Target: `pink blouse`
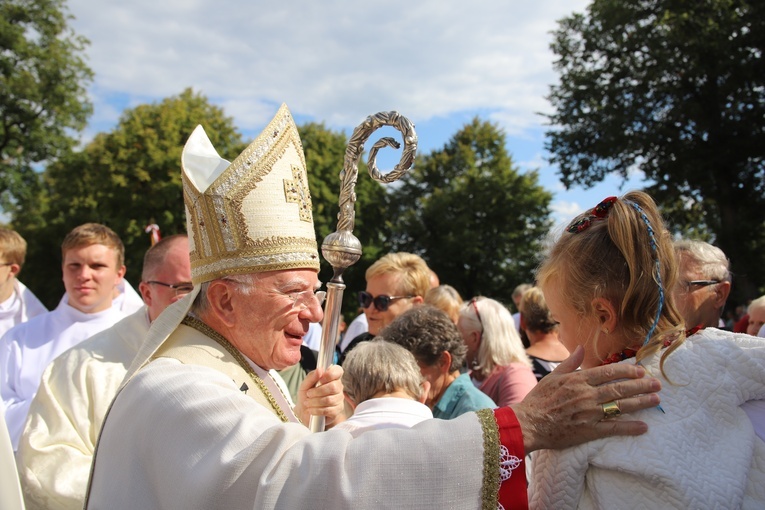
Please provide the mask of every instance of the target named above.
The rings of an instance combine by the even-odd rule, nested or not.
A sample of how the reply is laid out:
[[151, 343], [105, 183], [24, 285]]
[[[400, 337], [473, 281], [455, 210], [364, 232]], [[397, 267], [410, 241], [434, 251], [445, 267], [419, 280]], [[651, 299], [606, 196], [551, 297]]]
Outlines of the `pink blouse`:
[[532, 368], [520, 363], [512, 363], [509, 365], [496, 368], [485, 380], [480, 383], [479, 389], [491, 398], [497, 405], [501, 407], [520, 402], [526, 395], [536, 384], [537, 380], [532, 370]]

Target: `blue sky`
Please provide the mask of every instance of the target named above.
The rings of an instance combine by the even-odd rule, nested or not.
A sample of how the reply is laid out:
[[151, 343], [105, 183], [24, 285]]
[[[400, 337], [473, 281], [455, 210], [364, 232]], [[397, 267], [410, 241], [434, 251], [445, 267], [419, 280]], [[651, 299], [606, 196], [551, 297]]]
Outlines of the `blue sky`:
[[[74, 30], [91, 41], [86, 55], [96, 77], [89, 91], [96, 109], [83, 139], [88, 141], [95, 133], [112, 129], [124, 108], [160, 100], [192, 87], [223, 108], [247, 138], [253, 138], [285, 101], [299, 122], [313, 120], [348, 133], [369, 114], [396, 109], [416, 123], [421, 153], [442, 147], [459, 128], [476, 116], [495, 122], [507, 133], [509, 151], [522, 171], [539, 169], [541, 184], [555, 194], [552, 205], [556, 223], [564, 222], [608, 196], [644, 186], [638, 175], [624, 185], [616, 176], [591, 189], [564, 190], [553, 167], [547, 163], [544, 148], [544, 118], [538, 113], [551, 111], [545, 97], [557, 78], [549, 45], [556, 20], [587, 7], [585, 0], [476, 0], [472, 2], [441, 0], [372, 2], [343, 0], [307, 1], [275, 0], [130, 0], [68, 0]], [[384, 170], [387, 158], [379, 157]]]

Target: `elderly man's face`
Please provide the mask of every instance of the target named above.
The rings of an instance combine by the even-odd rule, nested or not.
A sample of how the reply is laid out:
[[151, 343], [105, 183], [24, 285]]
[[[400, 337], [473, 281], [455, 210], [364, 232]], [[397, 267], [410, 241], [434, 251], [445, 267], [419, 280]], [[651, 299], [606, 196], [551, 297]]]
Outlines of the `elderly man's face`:
[[672, 295], [676, 305], [688, 328], [692, 328], [699, 325], [706, 327], [718, 327], [721, 311], [726, 301], [730, 285], [727, 281], [709, 285], [689, 285], [688, 282], [694, 281], [709, 280], [708, 276], [703, 272], [699, 264], [685, 253], [681, 253], [678, 258], [679, 268], [679, 276], [677, 284], [673, 290]]
[[304, 293], [294, 306], [292, 296], [302, 292], [312, 292], [320, 287], [316, 271], [306, 270], [287, 270], [262, 273], [250, 295], [239, 294], [235, 299], [234, 308], [238, 320], [233, 332], [234, 337], [230, 339], [234, 345], [261, 368], [280, 370], [298, 363], [301, 357], [300, 348], [304, 335], [308, 332], [309, 322], [319, 322], [323, 317], [323, 310], [316, 300]]

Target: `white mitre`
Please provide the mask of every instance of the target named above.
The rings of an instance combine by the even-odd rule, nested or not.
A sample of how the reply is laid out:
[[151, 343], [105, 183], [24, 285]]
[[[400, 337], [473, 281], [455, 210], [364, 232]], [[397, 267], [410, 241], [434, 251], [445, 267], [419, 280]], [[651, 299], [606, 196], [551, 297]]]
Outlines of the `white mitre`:
[[220, 157], [201, 126], [196, 127], [182, 153], [182, 174], [193, 283], [197, 284], [229, 275], [299, 268], [319, 270], [319, 260], [303, 151], [298, 132], [286, 105], [282, 105], [275, 117], [258, 137], [230, 164]]
[[220, 157], [201, 126], [196, 128], [185, 145], [182, 155], [182, 181], [194, 290], [165, 310], [152, 324], [146, 339], [129, 370], [123, 385], [148, 361], [186, 316], [203, 283], [230, 275], [289, 269], [304, 269], [319, 270], [319, 258], [312, 216], [312, 207], [305, 166], [305, 159], [297, 128], [286, 105], [282, 105], [274, 118], [257, 138], [230, 164]]

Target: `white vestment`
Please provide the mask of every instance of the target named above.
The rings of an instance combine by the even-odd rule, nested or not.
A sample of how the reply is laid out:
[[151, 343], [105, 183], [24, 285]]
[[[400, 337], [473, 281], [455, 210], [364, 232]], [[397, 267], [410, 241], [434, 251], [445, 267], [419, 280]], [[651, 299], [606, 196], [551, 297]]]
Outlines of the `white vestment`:
[[351, 322], [346, 331], [340, 344], [340, 351], [344, 352], [352, 340], [357, 336], [368, 331], [368, 321], [365, 314], [361, 313]]
[[147, 308], [143, 307], [138, 311], [60, 355], [45, 370], [37, 393], [32, 401], [17, 453], [18, 468], [28, 510], [39, 509], [82, 509], [85, 495], [92, 457], [103, 419], [150, 327]]
[[30, 403], [38, 388], [43, 371], [58, 355], [97, 333], [107, 329], [126, 316], [141, 308], [135, 306], [134, 290], [125, 282], [123, 289], [110, 308], [101, 312], [86, 314], [70, 306], [66, 293], [55, 310], [38, 316], [9, 330], [0, 340], [0, 393], [5, 406], [5, 418], [14, 448], [17, 448]]
[[431, 409], [418, 401], [401, 398], [389, 397], [370, 399], [358, 404], [352, 416], [334, 427], [336, 429], [348, 431], [355, 437], [367, 431], [394, 428], [410, 428], [425, 420], [433, 418]]
[[0, 337], [11, 328], [32, 318], [48, 311], [47, 309], [32, 292], [24, 284], [17, 280], [14, 280], [14, 290], [11, 296], [2, 303], [0, 303]]
[[[221, 370], [173, 359], [171, 346], [168, 353], [160, 353], [125, 384], [115, 399], [103, 426], [94, 461], [87, 509], [94, 509], [333, 508], [497, 508], [496, 492], [490, 488], [499, 483], [499, 463], [506, 465], [507, 455], [500, 456], [500, 447], [497, 426], [492, 410], [482, 414], [468, 413], [452, 421], [428, 420], [408, 430], [394, 429], [371, 431], [356, 438], [342, 429], [313, 434], [302, 424], [293, 422], [274, 384], [270, 388], [272, 403], [252, 395], [255, 383], [243, 384], [241, 377], [224, 362]], [[201, 333], [181, 325], [166, 341], [173, 346], [187, 342], [180, 350], [191, 355], [198, 351], [217, 362], [229, 355], [223, 348], [195, 343]], [[152, 332], [161, 330], [164, 313], [152, 326], [145, 348], [151, 343]], [[188, 305], [180, 302], [167, 309], [172, 314]], [[519, 472], [514, 475], [525, 490], [525, 476]], [[257, 374], [266, 381], [265, 371], [258, 369]], [[516, 421], [507, 425], [519, 432]]]
[[[659, 358], [664, 351], [644, 359], [642, 363], [651, 375], [662, 379], [661, 407], [630, 413], [627, 419], [645, 421], [649, 432], [640, 436], [603, 439], [561, 451], [544, 450], [534, 453], [533, 472], [529, 494], [531, 507], [544, 509], [603, 508], [683, 508], [765, 508], [765, 443], [757, 437], [746, 414], [739, 406], [746, 401], [765, 398], [765, 341], [754, 337], [707, 328], [690, 337], [665, 359], [664, 369], [669, 381], [660, 375]], [[621, 363], [635, 363], [633, 358]]]

